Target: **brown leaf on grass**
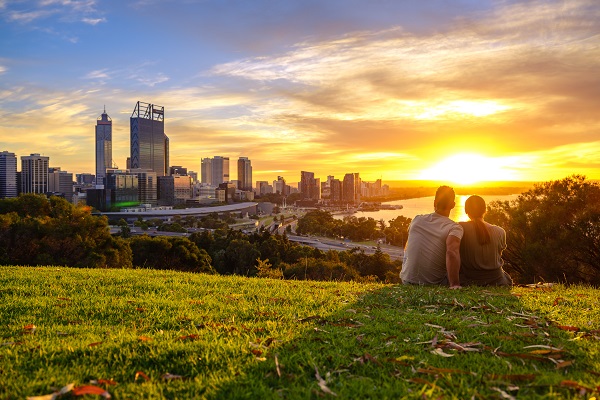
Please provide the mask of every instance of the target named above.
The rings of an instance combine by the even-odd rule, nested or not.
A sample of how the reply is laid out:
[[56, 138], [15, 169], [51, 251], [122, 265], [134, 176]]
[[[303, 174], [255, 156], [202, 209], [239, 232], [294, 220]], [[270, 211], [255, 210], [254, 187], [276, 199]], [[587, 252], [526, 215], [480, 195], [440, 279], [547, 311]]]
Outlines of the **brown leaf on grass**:
[[573, 326], [562, 325], [558, 325], [557, 327], [562, 330], [568, 331], [572, 331], [575, 332], [581, 330], [577, 327]]
[[195, 334], [189, 334], [191, 335], [180, 336], [179, 340], [194, 340], [199, 338], [199, 335]]
[[33, 324], [29, 324], [25, 326], [24, 325], [22, 334], [32, 334], [35, 332], [36, 328], [37, 327]]
[[262, 356], [263, 352], [257, 349], [252, 349], [251, 352], [253, 354], [258, 357], [258, 356]]
[[279, 378], [281, 378], [281, 374], [280, 367], [278, 360], [278, 354], [275, 354], [274, 359], [275, 364], [276, 368], [276, 371]]
[[161, 376], [162, 379], [167, 381], [172, 380], [184, 379], [183, 378], [183, 376], [169, 373], [167, 372]]
[[435, 389], [436, 385], [422, 378], [418, 378], [418, 377], [416, 378], [412, 378], [408, 380], [409, 382], [426, 385], [431, 387]]
[[516, 382], [528, 381], [532, 381], [536, 379], [537, 378], [537, 374], [492, 374], [487, 376], [492, 380], [498, 380]]
[[104, 389], [96, 386], [88, 385], [80, 386], [73, 388], [72, 392], [74, 396], [81, 396], [90, 394], [93, 395], [100, 395], [106, 399], [110, 399], [111, 397], [110, 393]]
[[99, 345], [103, 343], [102, 341], [98, 342], [94, 342], [89, 344], [88, 346], [90, 347], [94, 347]]
[[560, 304], [560, 302], [565, 300], [565, 299], [561, 297], [558, 297], [554, 300], [553, 305], [554, 306], [556, 306]]
[[574, 361], [570, 360], [566, 361], [562, 361], [556, 364], [556, 368], [559, 369], [565, 368], [570, 366], [573, 365]]
[[137, 371], [135, 375], [134, 381], [137, 381], [140, 376], [142, 378], [146, 381], [150, 381], [150, 379], [145, 373], [141, 371]]
[[318, 384], [322, 391], [328, 394], [335, 396], [337, 396], [337, 394], [330, 390], [327, 386], [326, 382], [320, 375], [318, 371], [317, 367], [315, 367], [315, 376], [317, 380]]
[[75, 384], [68, 384], [62, 388], [58, 391], [51, 394], [39, 396], [33, 396], [27, 397], [27, 400], [53, 400], [60, 396], [61, 396], [69, 392], [73, 389], [74, 385]]
[[594, 392], [594, 389], [582, 385], [575, 381], [569, 380], [562, 380], [560, 384], [561, 386], [566, 387], [572, 388], [578, 390], [580, 395], [582, 396], [586, 394], [588, 392]]
[[117, 385], [117, 382], [112, 379], [100, 379], [96, 380], [91, 380], [90, 383], [92, 384], [99, 385], [103, 385], [108, 386]]
[[449, 357], [453, 357], [454, 355], [455, 354], [451, 354], [445, 353], [441, 348], [437, 348], [431, 351], [432, 354], [448, 358]]
[[516, 398], [505, 391], [501, 389], [496, 387], [492, 387], [491, 389], [500, 393], [501, 398], [505, 399], [506, 400], [516, 400]]
[[204, 301], [198, 300], [191, 300], [189, 303], [193, 305], [199, 305], [204, 304]]
[[271, 337], [267, 339], [266, 339], [264, 343], [263, 344], [264, 347], [269, 347], [275, 340], [275, 339]]
[[138, 307], [137, 306], [136, 311], [141, 312], [145, 312], [146, 310], [147, 309], [140, 307]]
[[139, 336], [139, 340], [144, 342], [148, 341], [152, 341], [153, 339], [149, 337], [145, 336], [141, 335], [143, 336]]
[[313, 315], [315, 316], [310, 316], [305, 318], [299, 319], [298, 322], [305, 322], [313, 320], [318, 320], [322, 321], [324, 320], [321, 316], [317, 315]]

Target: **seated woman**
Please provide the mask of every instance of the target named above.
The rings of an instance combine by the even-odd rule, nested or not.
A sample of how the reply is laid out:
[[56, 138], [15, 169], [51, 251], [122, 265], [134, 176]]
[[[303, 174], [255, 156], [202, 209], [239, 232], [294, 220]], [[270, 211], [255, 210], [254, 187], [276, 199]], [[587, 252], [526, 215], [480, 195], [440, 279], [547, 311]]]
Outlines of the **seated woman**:
[[460, 245], [460, 256], [461, 260], [460, 275], [460, 285], [499, 286], [512, 286], [512, 279], [502, 268], [504, 262], [501, 256], [503, 251], [506, 247], [506, 232], [501, 227], [487, 223], [483, 219], [486, 209], [485, 199], [475, 195], [468, 198], [465, 203], [465, 211], [471, 220], [467, 222], [460, 222], [464, 232]]

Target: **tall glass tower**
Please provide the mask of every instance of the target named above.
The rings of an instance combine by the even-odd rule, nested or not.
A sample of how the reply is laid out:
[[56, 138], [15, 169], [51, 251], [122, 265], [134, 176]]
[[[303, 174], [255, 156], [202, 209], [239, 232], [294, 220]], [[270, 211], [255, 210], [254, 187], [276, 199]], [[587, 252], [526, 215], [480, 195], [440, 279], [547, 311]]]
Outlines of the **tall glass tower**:
[[247, 191], [252, 191], [252, 171], [251, 160], [248, 159], [248, 157], [239, 157], [238, 162], [238, 173], [239, 189]]
[[112, 120], [107, 114], [105, 108], [104, 111], [97, 120], [96, 131], [96, 186], [102, 186], [106, 185], [106, 171], [108, 168], [112, 168]]
[[18, 192], [17, 185], [17, 159], [14, 153], [3, 151], [0, 154], [0, 198], [6, 198], [17, 197]]
[[164, 107], [138, 101], [130, 119], [130, 169], [140, 169], [151, 170], [155, 172], [157, 176], [168, 176], [168, 163], [169, 159], [168, 152], [169, 146], [167, 137], [164, 132]]

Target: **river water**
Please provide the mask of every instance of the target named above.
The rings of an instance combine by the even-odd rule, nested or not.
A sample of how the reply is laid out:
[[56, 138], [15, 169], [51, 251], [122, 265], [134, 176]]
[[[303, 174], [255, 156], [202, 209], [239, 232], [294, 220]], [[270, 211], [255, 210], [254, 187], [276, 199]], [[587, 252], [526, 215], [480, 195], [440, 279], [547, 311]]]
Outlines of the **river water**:
[[[427, 214], [433, 212], [433, 206], [434, 196], [425, 197], [387, 202], [384, 204], [397, 205], [402, 205], [403, 209], [395, 210], [363, 211], [357, 212], [351, 215], [358, 217], [371, 217], [378, 221], [383, 219], [386, 223], [400, 215], [413, 219], [418, 214]], [[455, 200], [456, 204], [455, 208], [451, 211], [450, 218], [456, 222], [467, 221], [468, 217], [465, 213], [464, 208], [464, 204], [469, 195], [457, 195]], [[487, 203], [498, 200], [501, 201], [514, 200], [518, 197], [518, 193], [513, 195], [482, 196]], [[345, 215], [333, 215], [337, 219], [343, 219]]]

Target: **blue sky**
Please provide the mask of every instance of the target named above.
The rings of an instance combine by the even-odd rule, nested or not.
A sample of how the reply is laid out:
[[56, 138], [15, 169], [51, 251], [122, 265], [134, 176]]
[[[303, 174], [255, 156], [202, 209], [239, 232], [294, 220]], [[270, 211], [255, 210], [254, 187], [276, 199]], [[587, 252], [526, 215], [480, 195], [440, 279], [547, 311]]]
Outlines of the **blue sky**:
[[[388, 0], [254, 1], [204, 1], [0, 0], [0, 151], [9, 150], [20, 156], [38, 152], [50, 157], [51, 164], [72, 172], [94, 172], [94, 124], [104, 106], [113, 120], [113, 159], [122, 168], [129, 151], [129, 118], [137, 100], [165, 106], [166, 131], [170, 138], [172, 164], [198, 171], [201, 157], [246, 155], [252, 160], [255, 180], [272, 180], [282, 174], [290, 183], [299, 180], [300, 170], [314, 171], [321, 177], [359, 171], [365, 179], [443, 179], [444, 171], [464, 175], [475, 169], [490, 179], [545, 180], [580, 172], [598, 180], [600, 173], [600, 3], [593, 0], [554, 1], [392, 1]], [[462, 170], [449, 168], [464, 163]]]

